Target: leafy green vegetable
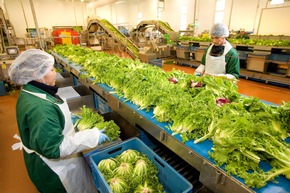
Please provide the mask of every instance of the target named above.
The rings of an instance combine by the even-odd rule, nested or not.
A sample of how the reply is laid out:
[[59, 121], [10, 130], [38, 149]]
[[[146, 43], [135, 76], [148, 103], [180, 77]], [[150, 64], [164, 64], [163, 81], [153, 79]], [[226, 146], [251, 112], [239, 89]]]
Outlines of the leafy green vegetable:
[[120, 176], [125, 178], [130, 176], [133, 170], [133, 166], [129, 163], [123, 162], [115, 169], [114, 173], [115, 171], [115, 176]]
[[[283, 175], [289, 179], [289, 158], [284, 155], [289, 155], [289, 144], [284, 141], [289, 137], [290, 113], [290, 102], [285, 102], [280, 106], [266, 105], [257, 98], [241, 96], [238, 92], [236, 82], [227, 80], [219, 77], [205, 76], [199, 77], [176, 70], [165, 72], [160, 68], [139, 61], [126, 58], [122, 58], [102, 52], [96, 52], [89, 49], [76, 46], [65, 45], [61, 47], [55, 46], [54, 51], [62, 56], [78, 62], [87, 77], [95, 79], [95, 83], [103, 83], [113, 88], [119, 96], [123, 97], [147, 111], [152, 110], [156, 120], [160, 122], [166, 122], [173, 135], [181, 135], [183, 143], [191, 140], [195, 143], [201, 143], [205, 140], [212, 140], [214, 145], [210, 154], [219, 167], [223, 165], [226, 171], [244, 179], [246, 184], [251, 187], [263, 187], [269, 180], [275, 180], [276, 175]], [[263, 171], [260, 166], [264, 162], [270, 165], [271, 169], [267, 171]], [[215, 102], [221, 99], [228, 102], [220, 106]], [[167, 80], [173, 77], [179, 81], [174, 84]], [[199, 81], [201, 86], [197, 88], [190, 85]], [[128, 157], [133, 159], [136, 155]], [[140, 170], [145, 169], [140, 166]]]
[[[221, 112], [226, 114], [226, 116], [220, 118], [216, 126], [217, 128], [216, 132], [213, 138], [214, 146], [209, 154], [216, 162], [220, 166], [224, 165], [227, 172], [243, 178], [248, 186], [258, 188], [264, 187], [269, 180], [274, 180], [276, 176], [283, 174], [286, 178], [290, 179], [290, 174], [289, 170], [290, 164], [290, 145], [281, 139], [281, 133], [285, 133], [282, 128], [277, 129], [273, 129], [273, 125], [268, 123], [275, 122], [275, 116], [268, 116], [271, 115], [268, 111], [274, 110], [277, 108], [267, 106], [253, 98], [250, 103], [250, 99], [246, 99], [245, 103], [240, 103], [225, 105]], [[272, 168], [268, 171], [264, 171], [260, 168], [260, 164], [262, 161], [270, 164]], [[255, 112], [255, 117], [251, 112]]]
[[116, 168], [117, 168], [119, 164], [117, 160], [113, 158], [107, 158], [109, 159], [105, 159], [101, 160], [98, 164], [98, 167], [102, 174], [104, 175], [105, 179], [107, 179], [112, 176], [113, 172], [115, 169]]
[[126, 150], [116, 157], [116, 159], [120, 161], [121, 162], [135, 163], [138, 158], [139, 158], [140, 154], [141, 153], [137, 151], [132, 149], [127, 149], [129, 150]]
[[93, 112], [90, 108], [85, 108], [87, 107], [83, 106], [79, 109], [82, 111], [78, 114], [81, 118], [76, 121], [76, 125], [79, 131], [86, 130], [84, 129], [89, 129], [93, 128], [95, 124], [99, 122], [103, 122], [104, 121], [103, 117], [98, 114]]
[[[239, 39], [229, 38], [228, 41], [233, 44], [241, 44], [248, 45], [267, 46], [272, 46], [281, 47], [281, 46], [285, 47], [289, 47], [290, 45], [290, 41], [288, 40], [282, 40], [266, 39], [261, 39], [263, 38], [257, 39]], [[210, 42], [212, 41], [210, 37], [203, 37], [185, 36], [180, 36], [179, 39], [179, 41], [186, 42], [186, 41], [205, 42]]]
[[148, 190], [149, 192], [164, 193], [165, 192], [162, 185], [159, 181], [158, 176], [157, 178], [158, 171], [157, 167], [152, 161], [148, 159], [146, 155], [136, 150], [132, 149], [127, 149], [120, 154], [113, 158], [109, 158], [99, 161], [98, 167], [101, 172], [104, 176], [111, 188], [113, 192], [117, 191], [122, 193], [141, 192]]
[[126, 182], [122, 177], [114, 177], [112, 178], [107, 181], [111, 189], [114, 193], [122, 193], [129, 192], [130, 188]]
[[138, 185], [138, 186], [134, 192], [135, 193], [162, 193], [164, 192], [161, 184], [160, 184], [157, 186], [153, 186], [149, 184], [150, 183], [146, 181], [142, 184]]
[[107, 135], [112, 141], [117, 140], [120, 136], [120, 129], [119, 127], [113, 120], [107, 121], [104, 120], [103, 116], [102, 116], [96, 112], [93, 112], [93, 110], [84, 106], [83, 106], [80, 108], [81, 112], [77, 115], [81, 118], [76, 121], [75, 125], [79, 131], [87, 129], [97, 128]]

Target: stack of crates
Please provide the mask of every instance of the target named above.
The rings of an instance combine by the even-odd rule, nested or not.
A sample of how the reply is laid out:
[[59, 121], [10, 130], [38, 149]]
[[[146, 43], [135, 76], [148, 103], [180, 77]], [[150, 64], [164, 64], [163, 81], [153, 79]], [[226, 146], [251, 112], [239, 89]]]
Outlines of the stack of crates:
[[176, 52], [177, 58], [185, 59], [189, 59], [190, 57], [189, 46], [180, 46], [176, 47]]
[[70, 29], [57, 29], [52, 32], [52, 34], [54, 38], [54, 43], [57, 44], [72, 44], [76, 45], [80, 43], [79, 36], [78, 32], [74, 31]]

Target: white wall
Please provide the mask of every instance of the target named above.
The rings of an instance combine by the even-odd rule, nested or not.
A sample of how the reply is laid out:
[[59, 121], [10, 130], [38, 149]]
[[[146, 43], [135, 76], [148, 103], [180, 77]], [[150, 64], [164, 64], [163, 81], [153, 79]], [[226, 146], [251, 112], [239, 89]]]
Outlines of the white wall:
[[[112, 4], [106, 5], [99, 7], [96, 8], [96, 13], [95, 17], [102, 19], [106, 19], [115, 25], [121, 25], [128, 26], [130, 29], [135, 26], [143, 20], [156, 20], [157, 16], [157, 0], [148, 0], [144, 1], [144, 0], [137, 3], [128, 3]], [[141, 20], [138, 19], [138, 9], [142, 14]]]
[[[255, 27], [256, 21], [260, 15], [258, 7], [259, 0], [242, 0], [244, 1], [235, 0], [233, 6], [232, 10], [231, 21], [229, 27], [231, 29], [236, 29], [243, 28], [247, 31], [255, 31], [256, 25]], [[252, 6], [244, 6], [250, 4]]]
[[[116, 26], [122, 24], [130, 29], [138, 24], [142, 20], [157, 20], [157, 0], [127, 0], [120, 4], [115, 4], [113, 0], [106, 0], [101, 4], [75, 2], [62, 0], [33, 0], [39, 27], [65, 26], [78, 25], [86, 26], [88, 16], [93, 17], [97, 17], [101, 19], [106, 19]], [[185, 28], [182, 22], [187, 25], [193, 22], [195, 15], [199, 25], [196, 30], [197, 34], [210, 29], [214, 22], [216, 0], [170, 0], [165, 0], [165, 10], [161, 12], [161, 20], [170, 24], [174, 31], [184, 30]], [[276, 7], [269, 5], [268, 0], [226, 0], [224, 19], [223, 22], [228, 25], [230, 30], [238, 30], [243, 27], [248, 31], [252, 31], [256, 34], [260, 20], [261, 10], [267, 7]], [[5, 0], [5, 5], [10, 20], [14, 26], [17, 36], [22, 37], [25, 35], [26, 23], [25, 25], [24, 14], [21, 7], [20, 0]], [[22, 0], [29, 29], [35, 27], [30, 7], [29, 0]], [[285, 31], [290, 32], [290, 25], [285, 25]], [[142, 13], [142, 18], [138, 20], [138, 11]], [[290, 6], [290, 1], [284, 4]], [[196, 11], [195, 8], [195, 1], [196, 1]], [[187, 11], [184, 16], [185, 9]]]
[[[79, 2], [75, 2], [75, 4], [71, 3], [72, 2], [49, 0], [33, 0], [34, 7], [39, 28], [45, 27], [50, 29], [54, 26], [73, 26], [77, 25], [82, 26], [87, 23], [85, 20], [86, 16], [86, 9], [85, 5]], [[22, 0], [24, 13], [21, 6], [21, 0], [5, 0], [5, 6], [10, 21], [14, 27], [16, 34], [16, 36], [21, 37], [25, 37], [26, 32], [26, 28], [35, 28], [35, 25], [30, 4], [29, 0]], [[27, 21], [27, 26], [25, 20], [25, 16]]]

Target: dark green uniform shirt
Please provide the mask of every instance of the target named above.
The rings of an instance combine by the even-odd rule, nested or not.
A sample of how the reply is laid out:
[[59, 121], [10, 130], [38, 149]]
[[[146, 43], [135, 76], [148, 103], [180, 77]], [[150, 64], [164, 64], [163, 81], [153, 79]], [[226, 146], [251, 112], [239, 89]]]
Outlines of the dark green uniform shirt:
[[[48, 101], [23, 91], [21, 91], [17, 102], [16, 112], [18, 127], [22, 142], [26, 147], [37, 152], [45, 157], [49, 159], [58, 159], [60, 155], [60, 151], [59, 147], [63, 140], [62, 130], [63, 130], [65, 122], [64, 116], [60, 108], [53, 102], [57, 102], [57, 99], [37, 87], [28, 84], [23, 86], [23, 89], [27, 90], [27, 91], [45, 94]], [[24, 159], [28, 173], [32, 181], [40, 192], [55, 193], [59, 193], [66, 192], [59, 178], [36, 153], [27, 154], [24, 150]]]

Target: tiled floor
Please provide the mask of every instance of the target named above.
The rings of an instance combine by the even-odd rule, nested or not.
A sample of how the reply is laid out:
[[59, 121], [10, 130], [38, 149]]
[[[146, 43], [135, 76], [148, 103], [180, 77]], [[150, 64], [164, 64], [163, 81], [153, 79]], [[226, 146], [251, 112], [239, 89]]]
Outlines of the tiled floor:
[[[31, 182], [27, 174], [24, 164], [23, 158], [22, 151], [12, 151], [11, 147], [16, 141], [13, 137], [14, 133], [18, 133], [17, 128], [15, 113], [15, 106], [17, 98], [17, 95], [8, 95], [4, 96], [0, 96], [0, 151], [1, 149], [0, 158], [0, 188], [1, 192], [6, 193], [33, 193], [37, 191]], [[290, 102], [290, 88], [285, 88], [279, 87], [256, 82], [243, 79], [240, 79], [238, 83], [239, 93], [249, 96], [254, 96], [266, 101], [278, 104], [280, 104], [284, 101]], [[173, 68], [182, 70], [188, 73], [193, 73], [195, 69], [193, 68], [183, 66], [179, 66], [171, 64], [167, 64], [163, 66], [164, 71], [170, 70]]]
[[16, 120], [15, 109], [17, 97], [16, 95], [8, 95], [4, 96], [0, 96], [0, 151], [1, 149], [0, 158], [0, 191], [4, 193], [34, 193], [38, 192], [32, 183], [29, 178], [24, 164], [23, 155], [22, 151], [16, 150], [18, 151], [13, 151], [11, 146], [18, 141], [13, 138], [14, 134], [18, 133]]

